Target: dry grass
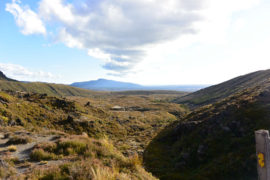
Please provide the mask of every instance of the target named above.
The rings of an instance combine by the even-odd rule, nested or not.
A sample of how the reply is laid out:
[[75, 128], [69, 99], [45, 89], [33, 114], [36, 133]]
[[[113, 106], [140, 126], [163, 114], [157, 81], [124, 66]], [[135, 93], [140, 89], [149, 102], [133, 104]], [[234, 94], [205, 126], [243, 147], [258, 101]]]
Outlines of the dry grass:
[[63, 159], [69, 159], [74, 157], [71, 164], [71, 162], [66, 164], [56, 166], [52, 166], [48, 169], [36, 169], [34, 173], [27, 175], [33, 179], [63, 179], [68, 178], [84, 180], [92, 179], [95, 180], [110, 180], [142, 179], [156, 179], [150, 175], [150, 174], [143, 170], [140, 160], [138, 156], [126, 157], [113, 146], [112, 142], [107, 138], [98, 140], [90, 138], [80, 135], [75, 135], [60, 139], [55, 143], [45, 143], [37, 145], [31, 154], [36, 154], [35, 160], [43, 160], [47, 159], [48, 155], [52, 155], [60, 157]]

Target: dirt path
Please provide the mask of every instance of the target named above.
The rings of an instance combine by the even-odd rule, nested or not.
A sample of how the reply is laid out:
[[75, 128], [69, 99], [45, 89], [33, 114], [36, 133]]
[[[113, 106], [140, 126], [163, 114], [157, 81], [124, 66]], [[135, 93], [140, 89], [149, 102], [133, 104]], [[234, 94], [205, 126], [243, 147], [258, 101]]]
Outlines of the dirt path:
[[10, 135], [10, 137], [15, 136], [13, 135], [24, 137], [28, 137], [32, 139], [33, 140], [29, 143], [25, 144], [21, 144], [15, 145], [17, 150], [14, 152], [9, 152], [8, 149], [9, 145], [6, 144], [10, 138], [5, 138], [5, 136], [4, 132], [0, 132], [0, 158], [1, 160], [6, 159], [17, 159], [15, 160], [19, 163], [15, 163], [13, 167], [14, 167], [17, 172], [18, 176], [27, 172], [30, 171], [38, 166], [42, 167], [47, 166], [56, 165], [66, 162], [63, 160], [53, 160], [49, 161], [46, 163], [34, 162], [30, 161], [30, 154], [35, 145], [44, 142], [53, 142], [56, 136], [56, 135], [33, 134], [26, 131], [18, 131]]

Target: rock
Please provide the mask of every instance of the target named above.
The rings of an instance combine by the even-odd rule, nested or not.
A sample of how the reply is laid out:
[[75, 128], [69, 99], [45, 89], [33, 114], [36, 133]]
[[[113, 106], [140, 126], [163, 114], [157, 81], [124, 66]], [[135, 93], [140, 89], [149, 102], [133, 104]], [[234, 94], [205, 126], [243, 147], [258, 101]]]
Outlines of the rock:
[[8, 125], [11, 126], [16, 126], [16, 122], [13, 120], [12, 120], [8, 122]]
[[87, 138], [88, 136], [88, 134], [84, 132], [83, 131], [82, 136]]
[[4, 124], [4, 120], [2, 119], [0, 119], [0, 126], [3, 126]]
[[92, 105], [90, 104], [92, 103], [88, 102], [83, 106], [88, 107]]

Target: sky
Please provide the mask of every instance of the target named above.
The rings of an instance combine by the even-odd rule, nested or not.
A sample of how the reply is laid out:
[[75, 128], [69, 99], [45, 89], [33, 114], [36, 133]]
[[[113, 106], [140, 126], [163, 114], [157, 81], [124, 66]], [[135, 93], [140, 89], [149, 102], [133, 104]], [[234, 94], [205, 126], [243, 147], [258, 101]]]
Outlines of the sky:
[[131, 82], [148, 85], [213, 84], [217, 84], [237, 76], [259, 70], [270, 69], [270, 1], [265, 0], [141, 0], [0, 0], [0, 69], [9, 77], [24, 81], [38, 81], [68, 84], [74, 82], [87, 81], [102, 78]]

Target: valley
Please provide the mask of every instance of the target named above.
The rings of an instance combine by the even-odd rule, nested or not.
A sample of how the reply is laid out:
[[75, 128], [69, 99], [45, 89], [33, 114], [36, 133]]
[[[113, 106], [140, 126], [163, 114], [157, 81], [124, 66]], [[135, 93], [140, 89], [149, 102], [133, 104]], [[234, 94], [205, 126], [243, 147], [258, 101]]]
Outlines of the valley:
[[[248, 74], [211, 87], [194, 92], [169, 91], [162, 90], [148, 91], [144, 90], [122, 91], [104, 91], [100, 92], [85, 90], [64, 85], [52, 85], [61, 88], [51, 94], [46, 93], [49, 84], [24, 83], [25, 88], [21, 90], [21, 82], [12, 81], [5, 79], [0, 83], [7, 88], [0, 91], [0, 175], [1, 179], [91, 179], [96, 180], [111, 179], [124, 180], [129, 179], [194, 180], [219, 180], [252, 180], [257, 178], [254, 131], [260, 129], [270, 129], [270, 113], [269, 109], [270, 99], [270, 82], [269, 78], [270, 70]], [[27, 90], [35, 84], [38, 89]], [[13, 82], [14, 86], [5, 86]], [[76, 93], [71, 92], [76, 89]]]
[[211, 0], [49, 0], [0, 0], [0, 180], [270, 180], [270, 55], [269, 50], [270, 34], [270, 0], [219, 1]]

